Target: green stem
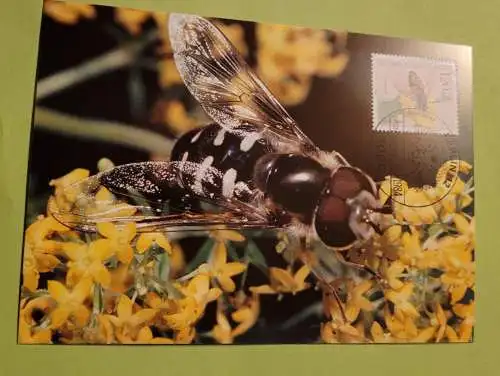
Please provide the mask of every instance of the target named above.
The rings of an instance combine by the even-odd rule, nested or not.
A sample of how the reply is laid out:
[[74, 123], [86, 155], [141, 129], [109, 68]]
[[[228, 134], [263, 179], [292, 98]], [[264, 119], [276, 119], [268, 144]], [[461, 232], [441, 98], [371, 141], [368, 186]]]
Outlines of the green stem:
[[117, 70], [130, 64], [137, 59], [138, 54], [143, 50], [143, 48], [153, 41], [158, 37], [157, 30], [147, 34], [140, 40], [131, 42], [120, 47], [79, 65], [57, 73], [39, 81], [36, 86], [36, 100], [39, 101], [66, 89], [90, 79], [111, 71]]
[[92, 119], [86, 119], [41, 107], [36, 107], [35, 111], [34, 126], [47, 131], [78, 137], [84, 139], [88, 139], [102, 141], [126, 146], [138, 150], [160, 155], [169, 156], [173, 145], [173, 141], [157, 133], [136, 127], [115, 122], [104, 121]]

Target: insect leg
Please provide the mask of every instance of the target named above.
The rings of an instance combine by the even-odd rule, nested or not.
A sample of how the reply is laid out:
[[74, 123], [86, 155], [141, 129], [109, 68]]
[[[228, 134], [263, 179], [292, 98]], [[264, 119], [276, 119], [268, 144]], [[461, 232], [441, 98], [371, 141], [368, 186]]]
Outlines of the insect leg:
[[365, 272], [371, 275], [376, 279], [379, 284], [384, 285], [384, 280], [382, 276], [376, 271], [367, 265], [350, 261], [346, 260], [344, 256], [338, 252], [337, 251], [337, 255], [340, 262], [345, 265]]
[[347, 322], [348, 320], [344, 310], [343, 305], [337, 290], [333, 285], [332, 280], [332, 274], [327, 271], [321, 264], [319, 260], [315, 256], [313, 251], [311, 250], [309, 237], [305, 236], [300, 238], [301, 245], [302, 251], [302, 261], [307, 265], [318, 281], [318, 283], [324, 292], [328, 296], [333, 296], [338, 306], [343, 320]]

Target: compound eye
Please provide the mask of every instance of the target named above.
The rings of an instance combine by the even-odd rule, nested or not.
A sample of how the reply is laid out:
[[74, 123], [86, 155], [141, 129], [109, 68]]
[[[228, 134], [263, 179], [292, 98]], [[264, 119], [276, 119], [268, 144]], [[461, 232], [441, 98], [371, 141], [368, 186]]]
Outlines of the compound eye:
[[344, 249], [353, 245], [357, 238], [349, 224], [349, 218], [351, 213], [351, 209], [343, 199], [333, 196], [328, 195], [322, 199], [316, 213], [314, 225], [317, 234], [323, 243], [330, 247], [338, 249]]
[[341, 167], [333, 173], [328, 183], [327, 188], [320, 199], [317, 211], [315, 217], [315, 228], [318, 235], [325, 245], [338, 249], [345, 249], [351, 247], [360, 237], [367, 237], [366, 223], [357, 223], [355, 210], [360, 208], [353, 206], [347, 202], [364, 196], [363, 194], [374, 198], [376, 193], [374, 185], [371, 181], [364, 173], [357, 169], [349, 167]]

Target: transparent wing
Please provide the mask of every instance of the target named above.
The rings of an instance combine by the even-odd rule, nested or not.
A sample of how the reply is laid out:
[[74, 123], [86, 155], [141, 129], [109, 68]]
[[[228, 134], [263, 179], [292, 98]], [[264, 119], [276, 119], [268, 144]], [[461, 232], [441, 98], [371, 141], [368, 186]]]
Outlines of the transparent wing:
[[222, 173], [214, 168], [191, 162], [158, 162], [135, 163], [119, 166], [83, 180], [64, 189], [63, 195], [66, 199], [64, 203], [53, 201], [49, 208], [51, 215], [66, 226], [81, 231], [95, 231], [98, 223], [107, 222], [118, 224], [136, 222], [139, 231], [146, 232], [182, 226], [186, 227], [222, 225], [244, 228], [270, 226], [266, 211], [253, 201], [253, 192], [244, 186], [234, 188], [240, 190], [229, 197], [223, 195], [221, 185]]
[[194, 15], [178, 14], [171, 14], [169, 21], [169, 34], [177, 67], [188, 89], [201, 105], [210, 117], [229, 132], [238, 133], [244, 138], [248, 133], [258, 131], [285, 147], [292, 147], [306, 153], [314, 154], [319, 151], [312, 141], [302, 132], [296, 123], [250, 68], [234, 47], [219, 29], [207, 20]]

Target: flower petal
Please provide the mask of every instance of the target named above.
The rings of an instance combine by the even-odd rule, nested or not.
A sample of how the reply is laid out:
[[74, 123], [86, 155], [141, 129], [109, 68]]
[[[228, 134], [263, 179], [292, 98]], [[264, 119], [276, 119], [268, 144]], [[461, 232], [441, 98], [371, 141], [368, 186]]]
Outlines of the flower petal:
[[226, 240], [236, 242], [241, 242], [245, 240], [244, 236], [238, 232], [233, 230], [218, 230], [215, 237], [220, 240]]
[[223, 291], [227, 292], [231, 292], [235, 291], [236, 287], [236, 286], [232, 279], [229, 277], [225, 275], [222, 275], [217, 278], [218, 283], [220, 284]]
[[146, 326], [146, 327], [141, 328], [138, 333], [136, 342], [139, 343], [149, 343], [153, 338], [153, 334], [149, 327]]
[[102, 285], [104, 288], [108, 288], [110, 286], [111, 282], [111, 275], [108, 269], [103, 265], [99, 262], [95, 261], [90, 268], [90, 271], [95, 281]]
[[52, 335], [52, 331], [49, 329], [39, 329], [33, 334], [32, 339], [32, 343], [42, 344], [46, 344], [51, 343]]
[[423, 343], [429, 342], [430, 339], [432, 339], [436, 331], [436, 327], [429, 327], [420, 331], [417, 336], [412, 339], [412, 342]]
[[24, 287], [33, 292], [38, 288], [39, 279], [39, 275], [38, 271], [33, 268], [28, 268], [30, 269], [23, 269], [23, 287]]
[[112, 242], [107, 239], [99, 239], [89, 244], [88, 253], [90, 260], [95, 260], [104, 261], [110, 258], [113, 254]]
[[87, 245], [78, 243], [68, 242], [69, 243], [64, 243], [63, 248], [64, 251], [67, 256], [73, 261], [77, 261], [85, 257], [87, 253]]
[[270, 285], [262, 285], [260, 286], [254, 286], [250, 287], [250, 291], [257, 294], [278, 294], [278, 292], [273, 289]]
[[174, 342], [172, 339], [163, 337], [156, 337], [152, 339], [151, 339], [149, 343], [152, 344], [174, 344]]
[[133, 303], [129, 297], [125, 295], [121, 295], [118, 303], [117, 310], [118, 317], [122, 320], [128, 320], [132, 315], [132, 311]]
[[243, 272], [247, 267], [245, 264], [237, 262], [231, 262], [226, 264], [221, 268], [220, 273], [226, 275], [224, 276], [231, 277], [237, 275]]
[[227, 258], [227, 252], [225, 243], [222, 241], [217, 241], [214, 246], [210, 259], [210, 265], [213, 270], [219, 270], [222, 266], [226, 264]]
[[90, 310], [89, 312], [88, 308], [83, 305], [79, 305], [73, 312], [73, 315], [75, 319], [75, 321], [78, 327], [84, 327], [87, 323], [89, 319], [90, 315]]
[[79, 283], [75, 286], [71, 295], [73, 300], [77, 302], [81, 303], [89, 296], [93, 283], [92, 279], [90, 278], [82, 278]]
[[376, 321], [374, 321], [370, 329], [370, 333], [371, 333], [373, 339], [376, 341], [384, 339], [385, 335], [383, 329], [380, 324]]
[[136, 326], [140, 325], [145, 322], [152, 320], [158, 311], [156, 309], [144, 308], [146, 309], [142, 309], [134, 314], [133, 315], [131, 319], [132, 325]]
[[139, 254], [144, 254], [147, 250], [151, 245], [153, 241], [152, 234], [146, 233], [142, 234], [141, 234], [137, 240], [136, 245], [136, 249]]
[[464, 284], [460, 284], [462, 285], [454, 286], [450, 288], [451, 296], [451, 303], [454, 304], [461, 300], [465, 295], [467, 290], [467, 286]]
[[169, 254], [171, 254], [172, 250], [172, 247], [170, 243], [164, 235], [160, 233], [161, 234], [157, 234], [157, 236], [155, 239], [156, 244], [160, 246], [163, 250]]
[[103, 315], [98, 315], [97, 318], [98, 323], [99, 321], [101, 334], [103, 334], [106, 344], [111, 344], [113, 341], [113, 329], [111, 323], [111, 321], [107, 316]]
[[48, 254], [38, 254], [34, 257], [37, 261], [37, 268], [39, 272], [44, 273], [52, 271], [55, 267], [59, 265], [61, 262], [58, 258], [52, 255]]
[[360, 308], [354, 304], [352, 304], [348, 303], [345, 310], [345, 315], [349, 322], [354, 322], [358, 316], [360, 312]]
[[206, 297], [207, 303], [210, 302], [214, 301], [218, 299], [222, 293], [222, 290], [218, 288], [211, 288], [208, 292]]
[[290, 291], [296, 288], [296, 284], [294, 279], [290, 272], [287, 270], [279, 268], [271, 267], [269, 269], [270, 277], [272, 282], [276, 282], [279, 285], [283, 286], [285, 289]]
[[69, 292], [63, 284], [57, 281], [53, 280], [49, 280], [47, 283], [47, 288], [50, 295], [59, 303], [60, 303], [66, 300], [69, 296]]
[[133, 249], [130, 245], [126, 245], [122, 247], [120, 247], [117, 251], [117, 257], [120, 262], [124, 264], [128, 264], [132, 261], [133, 257]]
[[175, 343], [182, 344], [188, 344], [192, 343], [196, 334], [196, 331], [194, 327], [187, 327], [180, 330], [175, 333]]
[[117, 230], [114, 224], [110, 222], [103, 222], [97, 224], [97, 229], [99, 233], [103, 236], [107, 238], [112, 238], [116, 237], [117, 233]]
[[305, 280], [310, 273], [310, 270], [308, 266], [307, 265], [303, 265], [295, 274], [293, 278], [298, 286], [303, 286], [305, 281]]
[[64, 307], [58, 307], [51, 312], [51, 327], [55, 329], [56, 329], [63, 325], [67, 320], [71, 312], [68, 308], [63, 306]]

